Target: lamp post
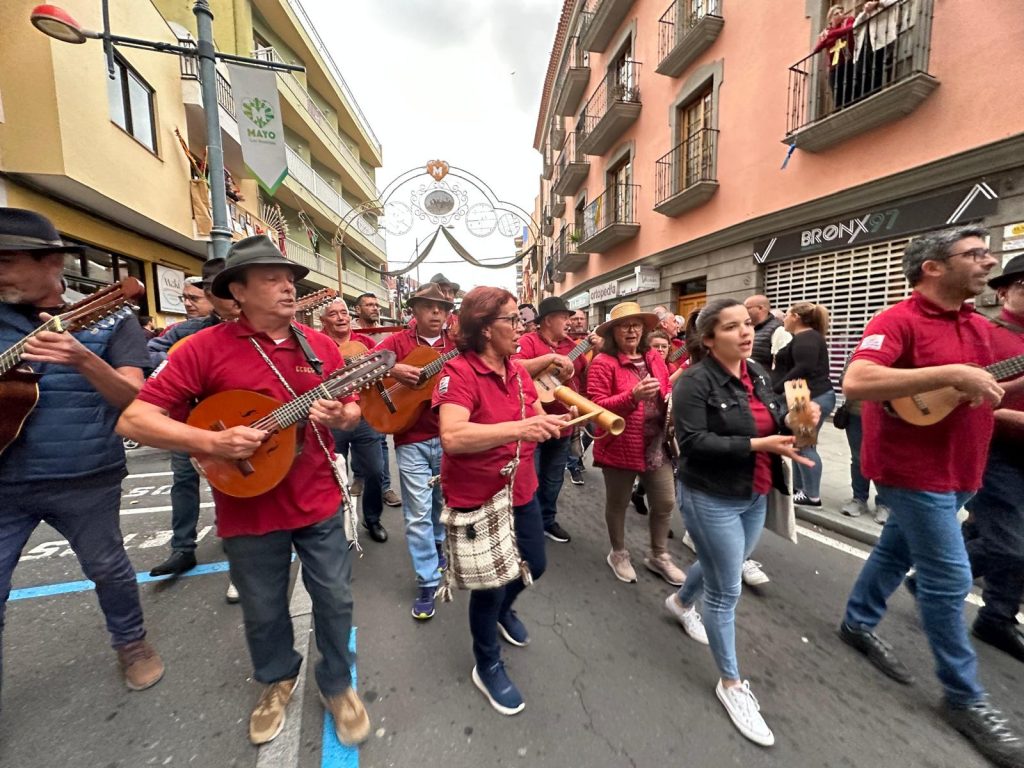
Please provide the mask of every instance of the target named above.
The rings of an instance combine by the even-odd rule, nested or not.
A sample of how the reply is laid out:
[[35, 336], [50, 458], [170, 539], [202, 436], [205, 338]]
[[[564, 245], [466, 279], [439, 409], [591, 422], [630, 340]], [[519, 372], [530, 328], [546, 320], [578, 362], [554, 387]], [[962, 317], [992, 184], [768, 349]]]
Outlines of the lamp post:
[[36, 6], [31, 12], [30, 21], [41, 32], [60, 41], [75, 44], [84, 44], [89, 38], [102, 40], [109, 78], [115, 78], [114, 49], [117, 45], [189, 57], [198, 56], [201, 88], [207, 136], [207, 168], [209, 177], [213, 223], [208, 258], [225, 257], [232, 240], [228, 219], [223, 150], [216, 90], [216, 59], [246, 66], [279, 71], [305, 71], [303, 66], [244, 57], [217, 52], [214, 45], [212, 22], [214, 17], [207, 0], [195, 0], [193, 10], [197, 23], [196, 48], [111, 34], [109, 22], [109, 0], [102, 0], [103, 31], [99, 32], [83, 28], [65, 9], [49, 4]]

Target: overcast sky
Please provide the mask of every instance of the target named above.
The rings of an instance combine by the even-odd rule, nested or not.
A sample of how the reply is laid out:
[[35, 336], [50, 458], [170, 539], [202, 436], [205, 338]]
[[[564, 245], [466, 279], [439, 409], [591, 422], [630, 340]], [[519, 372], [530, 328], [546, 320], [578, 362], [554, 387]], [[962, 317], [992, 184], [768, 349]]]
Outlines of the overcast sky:
[[[540, 156], [532, 147], [541, 90], [563, 0], [301, 0], [383, 146], [384, 165], [376, 174], [380, 189], [409, 169], [422, 167], [433, 158], [475, 173], [501, 198], [532, 211], [541, 165]], [[459, 258], [440, 238], [419, 276], [425, 281], [438, 270], [467, 287], [484, 284], [514, 288], [514, 269], [496, 270], [440, 262]], [[484, 239], [473, 236], [460, 221], [452, 233], [475, 257], [513, 257], [514, 243], [496, 233]], [[389, 261], [403, 265], [412, 260], [417, 235], [421, 240], [433, 233], [433, 225], [419, 221], [406, 237], [387, 236]]]

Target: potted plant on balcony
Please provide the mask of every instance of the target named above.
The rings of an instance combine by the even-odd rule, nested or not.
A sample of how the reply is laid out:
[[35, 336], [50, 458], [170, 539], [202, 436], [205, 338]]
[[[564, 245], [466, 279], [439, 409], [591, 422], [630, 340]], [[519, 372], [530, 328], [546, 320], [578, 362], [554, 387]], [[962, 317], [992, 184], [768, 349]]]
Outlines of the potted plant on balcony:
[[574, 244], [578, 244], [581, 240], [581, 236], [579, 230], [572, 230], [569, 234], [569, 238], [570, 242]]

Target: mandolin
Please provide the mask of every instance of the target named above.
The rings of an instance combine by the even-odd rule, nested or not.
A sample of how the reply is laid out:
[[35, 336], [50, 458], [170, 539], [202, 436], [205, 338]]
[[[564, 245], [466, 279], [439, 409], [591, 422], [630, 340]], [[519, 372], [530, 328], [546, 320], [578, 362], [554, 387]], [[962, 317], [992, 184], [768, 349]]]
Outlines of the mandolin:
[[218, 431], [241, 425], [267, 431], [266, 439], [253, 455], [245, 460], [231, 460], [202, 454], [194, 455], [194, 460], [213, 487], [231, 497], [248, 498], [270, 492], [288, 475], [298, 451], [300, 435], [296, 426], [306, 419], [314, 400], [345, 397], [379, 380], [395, 363], [394, 353], [388, 350], [379, 350], [360, 359], [356, 364], [337, 370], [316, 387], [284, 404], [271, 397], [244, 390], [231, 390], [215, 394], [201, 401], [190, 413], [187, 424], [201, 429]]
[[0, 454], [18, 437], [26, 420], [37, 403], [39, 395], [38, 382], [41, 376], [22, 361], [25, 343], [41, 331], [74, 332], [105, 324], [113, 325], [131, 313], [133, 301], [146, 293], [144, 287], [137, 279], [130, 277], [107, 287], [69, 306], [61, 313], [52, 317], [31, 333], [0, 354]]
[[457, 348], [440, 355], [435, 348], [423, 346], [415, 348], [400, 363], [421, 368], [420, 380], [415, 387], [409, 387], [388, 376], [382, 382], [361, 396], [362, 417], [377, 431], [388, 434], [400, 434], [411, 428], [431, 401], [435, 379], [447, 361], [459, 355]]
[[[555, 392], [563, 383], [552, 371], [550, 367], [534, 376], [534, 381], [539, 399], [542, 404], [548, 404], [556, 400]], [[589, 339], [583, 339], [566, 355], [570, 361], [574, 361], [591, 350], [592, 344]]]
[[[955, 409], [965, 401], [962, 393], [953, 387], [945, 387], [939, 389], [895, 399], [885, 403], [886, 410], [907, 422], [916, 426], [927, 426], [935, 424], [943, 420]], [[1020, 355], [990, 365], [984, 368], [998, 381], [1010, 379], [1024, 373], [1024, 355]]]

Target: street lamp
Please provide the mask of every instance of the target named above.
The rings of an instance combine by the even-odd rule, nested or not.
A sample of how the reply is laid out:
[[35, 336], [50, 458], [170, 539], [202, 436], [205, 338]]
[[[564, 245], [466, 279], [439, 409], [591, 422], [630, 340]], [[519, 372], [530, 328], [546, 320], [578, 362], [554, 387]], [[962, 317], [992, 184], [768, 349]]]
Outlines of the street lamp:
[[102, 0], [103, 31], [97, 32], [83, 28], [65, 9], [49, 4], [38, 5], [31, 11], [30, 22], [40, 31], [57, 40], [73, 44], [83, 44], [89, 39], [102, 39], [107, 63], [108, 77], [115, 79], [114, 46], [118, 45], [190, 57], [198, 56], [200, 67], [200, 80], [207, 136], [207, 166], [209, 177], [213, 223], [208, 258], [226, 257], [231, 241], [231, 232], [228, 220], [224, 162], [216, 89], [216, 59], [247, 66], [278, 71], [304, 71], [304, 66], [244, 57], [217, 52], [214, 46], [212, 22], [214, 17], [207, 0], [195, 0], [193, 10], [197, 23], [196, 48], [117, 35], [110, 33], [109, 16], [109, 0]]

